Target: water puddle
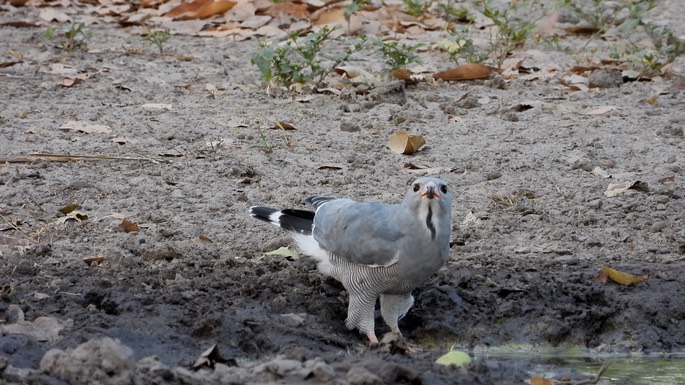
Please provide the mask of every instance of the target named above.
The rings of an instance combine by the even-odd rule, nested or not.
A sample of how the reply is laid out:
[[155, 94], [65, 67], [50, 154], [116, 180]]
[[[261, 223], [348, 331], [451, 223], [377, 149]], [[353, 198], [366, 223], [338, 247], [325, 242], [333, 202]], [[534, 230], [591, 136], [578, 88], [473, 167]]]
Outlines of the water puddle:
[[541, 377], [550, 378], [563, 372], [564, 368], [572, 369], [590, 376], [595, 375], [606, 361], [611, 361], [597, 385], [604, 385], [628, 384], [633, 385], [685, 385], [685, 353], [680, 353], [665, 355], [620, 355], [598, 354], [575, 352], [558, 352], [542, 353], [520, 352], [489, 352], [485, 354], [476, 354], [476, 357], [493, 358], [504, 360], [523, 360], [534, 364], [534, 369], [530, 372], [531, 377]]

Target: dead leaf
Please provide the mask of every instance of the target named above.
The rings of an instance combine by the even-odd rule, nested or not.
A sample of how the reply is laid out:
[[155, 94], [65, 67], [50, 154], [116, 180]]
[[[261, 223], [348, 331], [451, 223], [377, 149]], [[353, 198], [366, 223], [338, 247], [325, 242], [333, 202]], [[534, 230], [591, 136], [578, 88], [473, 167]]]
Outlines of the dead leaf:
[[277, 249], [269, 252], [264, 253], [263, 257], [269, 255], [281, 256], [291, 260], [299, 260], [300, 256], [298, 252], [287, 247], [281, 247]]
[[672, 176], [664, 177], [659, 179], [658, 182], [662, 184], [673, 183], [675, 180], [675, 175], [670, 175]]
[[578, 74], [581, 74], [585, 72], [592, 72], [597, 70], [601, 68], [600, 67], [594, 66], [579, 66], [577, 65], [571, 68], [571, 72]]
[[341, 164], [335, 163], [324, 163], [317, 166], [317, 170], [328, 169], [341, 170], [345, 167]]
[[96, 264], [101, 264], [103, 260], [104, 262], [105, 257], [101, 255], [95, 255], [97, 256], [87, 257], [83, 258], [83, 261], [90, 266], [95, 263]]
[[275, 18], [292, 18], [296, 20], [303, 20], [308, 18], [310, 14], [306, 6], [302, 4], [298, 4], [290, 2], [278, 2], [280, 3], [275, 3], [264, 12], [266, 14]]
[[111, 128], [105, 125], [100, 125], [88, 124], [83, 122], [73, 121], [69, 121], [60, 126], [60, 129], [65, 130], [73, 130], [85, 133], [111, 133]]
[[217, 344], [214, 344], [208, 349], [203, 352], [198, 358], [192, 366], [192, 370], [197, 370], [203, 367], [215, 368], [214, 367], [216, 363], [220, 363], [225, 364], [229, 366], [237, 366], [237, 363], [235, 359], [226, 359], [221, 356], [219, 349]]
[[194, 14], [196, 12], [202, 7], [211, 2], [211, 0], [197, 0], [186, 3], [182, 3], [168, 11], [164, 16], [172, 18], [177, 18]]
[[280, 129], [288, 131], [291, 130], [296, 130], [295, 126], [287, 122], [282, 121], [278, 120], [275, 120], [272, 129]]
[[597, 108], [583, 114], [586, 115], [593, 115], [591, 116], [603, 115], [613, 111], [617, 109], [616, 107], [612, 106], [604, 106]]
[[72, 19], [65, 13], [54, 8], [43, 8], [39, 14], [39, 18], [47, 22], [56, 21], [60, 23], [66, 23]]
[[162, 109], [171, 110], [172, 108], [172, 104], [152, 103], [146, 103], [148, 104], [143, 104], [141, 107], [148, 110], [158, 110]]
[[66, 88], [68, 87], [72, 87], [72, 86], [77, 84], [81, 82], [83, 80], [80, 78], [65, 78], [59, 85]]
[[632, 181], [617, 183], [610, 183], [604, 193], [605, 197], [613, 197], [621, 194], [630, 189], [641, 191], [649, 191], [648, 183], [637, 180], [638, 181]]
[[556, 383], [554, 380], [541, 377], [532, 377], [523, 381], [531, 385], [556, 385]]
[[425, 82], [429, 79], [423, 74], [416, 74], [409, 70], [405, 68], [401, 68], [395, 70], [391, 72], [391, 76], [395, 78], [400, 80], [404, 80], [406, 85], [415, 85], [421, 82]]
[[480, 64], [467, 64], [445, 71], [435, 73], [433, 76], [436, 79], [440, 79], [446, 81], [470, 80], [481, 79], [485, 79], [489, 78], [492, 72], [500, 73], [501, 69]]
[[319, 26], [329, 24], [333, 25], [336, 24], [346, 24], [345, 16], [343, 7], [336, 7], [334, 8], [324, 9], [323, 12], [311, 16], [316, 19], [314, 19], [312, 24]]
[[193, 16], [193, 18], [203, 20], [211, 17], [217, 15], [222, 14], [230, 10], [236, 3], [229, 1], [218, 1], [207, 4], [199, 9]]
[[426, 166], [417, 165], [413, 163], [409, 162], [405, 162], [402, 167], [412, 170], [426, 169], [430, 167]]
[[388, 142], [388, 145], [391, 151], [400, 154], [410, 155], [416, 152], [422, 146], [426, 143], [424, 137], [419, 135], [412, 135], [405, 131], [398, 131], [392, 134]]
[[207, 236], [203, 234], [199, 235], [199, 240], [205, 243], [213, 243], [213, 241]]
[[589, 26], [573, 26], [575, 27], [571, 27], [565, 28], [565, 31], [569, 33], [569, 34], [578, 35], [592, 35], [600, 31], [597, 27]]
[[23, 63], [23, 61], [11, 61], [9, 62], [4, 62], [0, 63], [0, 68], [4, 68], [12, 66], [18, 64]]
[[60, 212], [66, 215], [70, 213], [75, 210], [79, 209], [82, 207], [80, 205], [76, 203], [72, 203], [58, 210]]
[[626, 286], [642, 282], [648, 278], [648, 276], [637, 276], [619, 271], [606, 266], [604, 266], [600, 275], [604, 274], [609, 279], [619, 284]]
[[136, 232], [140, 231], [140, 229], [139, 225], [135, 223], [128, 220], [128, 219], [124, 218], [120, 224], [118, 226], [119, 230], [123, 231], [127, 233], [132, 232]]

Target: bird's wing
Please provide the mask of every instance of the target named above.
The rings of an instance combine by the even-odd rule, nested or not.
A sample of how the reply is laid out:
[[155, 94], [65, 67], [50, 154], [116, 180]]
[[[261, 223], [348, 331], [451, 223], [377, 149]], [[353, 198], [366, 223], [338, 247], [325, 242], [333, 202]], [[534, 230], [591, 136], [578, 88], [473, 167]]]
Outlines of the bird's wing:
[[406, 236], [398, 227], [395, 212], [400, 209], [400, 205], [388, 205], [377, 203], [360, 203], [347, 199], [327, 199], [324, 203], [314, 198], [309, 198], [313, 202], [319, 203], [314, 220], [313, 236], [322, 248], [340, 257], [356, 263], [373, 266], [388, 266], [396, 262], [399, 256], [399, 240]]

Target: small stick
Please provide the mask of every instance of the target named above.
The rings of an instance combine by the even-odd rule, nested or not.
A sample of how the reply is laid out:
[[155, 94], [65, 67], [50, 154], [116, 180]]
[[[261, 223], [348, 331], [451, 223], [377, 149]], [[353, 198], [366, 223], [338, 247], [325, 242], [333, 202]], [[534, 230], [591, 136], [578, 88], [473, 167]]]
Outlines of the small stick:
[[21, 156], [0, 157], [0, 163], [30, 163], [36, 160], [42, 160], [60, 162], [92, 160], [138, 160], [149, 161], [156, 164], [162, 163], [160, 162], [162, 161], [151, 158], [143, 157], [126, 157], [106, 155], [72, 155], [60, 154], [38, 153], [34, 153]]

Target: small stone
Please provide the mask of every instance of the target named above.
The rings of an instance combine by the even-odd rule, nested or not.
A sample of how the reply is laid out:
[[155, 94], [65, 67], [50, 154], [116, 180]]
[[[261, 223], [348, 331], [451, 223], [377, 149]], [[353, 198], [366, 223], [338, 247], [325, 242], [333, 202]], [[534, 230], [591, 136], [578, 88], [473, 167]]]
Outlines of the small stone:
[[24, 313], [20, 306], [19, 306], [15, 304], [11, 304], [8, 308], [6, 314], [8, 323], [14, 323], [18, 322], [23, 321], [25, 320], [24, 315]]
[[501, 177], [502, 175], [503, 174], [499, 171], [494, 171], [486, 173], [485, 179], [489, 181], [497, 179]]
[[470, 109], [480, 107], [480, 103], [477, 97], [473, 95], [467, 95], [458, 100], [456, 104], [459, 108]]
[[591, 88], [611, 88], [620, 87], [623, 83], [623, 77], [620, 71], [612, 70], [608, 70], [599, 70], [595, 71], [588, 76], [589, 86]]
[[382, 385], [383, 381], [379, 377], [375, 375], [365, 368], [360, 366], [354, 366], [347, 372], [346, 377], [350, 385]]
[[360, 131], [360, 127], [357, 125], [348, 120], [344, 120], [340, 122], [340, 130], [344, 132], [356, 132]]
[[668, 227], [668, 224], [666, 222], [660, 221], [656, 221], [658, 222], [653, 223], [651, 227], [651, 231], [654, 232], [660, 232], [667, 227]]

